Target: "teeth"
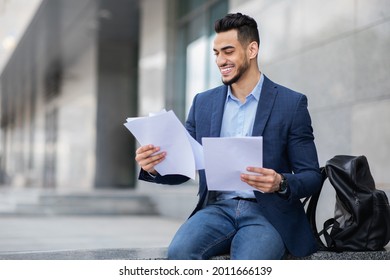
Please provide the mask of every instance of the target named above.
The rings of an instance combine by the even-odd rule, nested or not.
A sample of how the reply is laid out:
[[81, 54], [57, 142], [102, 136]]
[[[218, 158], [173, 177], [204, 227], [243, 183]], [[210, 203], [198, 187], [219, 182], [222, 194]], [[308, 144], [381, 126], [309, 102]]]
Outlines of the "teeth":
[[231, 71], [232, 67], [228, 67], [230, 68], [225, 68], [221, 69], [221, 73], [226, 73], [230, 71]]

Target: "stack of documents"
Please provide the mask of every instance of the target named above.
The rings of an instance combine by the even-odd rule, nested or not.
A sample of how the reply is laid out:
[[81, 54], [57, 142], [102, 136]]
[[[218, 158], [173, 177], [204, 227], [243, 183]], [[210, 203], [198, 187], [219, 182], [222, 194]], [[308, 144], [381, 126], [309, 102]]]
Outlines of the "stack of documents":
[[151, 114], [147, 117], [128, 118], [124, 124], [142, 146], [150, 144], [160, 147], [160, 151], [165, 151], [167, 154], [165, 160], [155, 166], [156, 171], [161, 175], [178, 174], [186, 176], [195, 180], [197, 170], [205, 169], [208, 187], [209, 190], [252, 190], [254, 189], [240, 180], [240, 173], [248, 173], [245, 169], [249, 166], [262, 167], [262, 137], [238, 137], [230, 138], [210, 137], [202, 138], [203, 147], [191, 136], [176, 116], [173, 111], [163, 111], [155, 114]]
[[196, 170], [204, 169], [202, 146], [195, 140], [191, 137], [180, 121], [176, 116], [173, 111], [163, 111], [155, 114], [151, 114], [147, 117], [127, 118], [126, 123], [124, 124], [142, 146], [150, 144], [160, 147], [160, 151], [165, 151], [167, 155], [164, 161], [157, 165], [155, 168], [161, 175], [174, 174], [184, 175], [194, 180], [196, 175]]

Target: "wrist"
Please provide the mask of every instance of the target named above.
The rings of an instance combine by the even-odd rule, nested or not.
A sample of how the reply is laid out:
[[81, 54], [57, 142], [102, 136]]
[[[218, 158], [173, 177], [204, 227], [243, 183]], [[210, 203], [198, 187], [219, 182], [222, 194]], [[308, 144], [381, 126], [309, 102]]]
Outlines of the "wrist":
[[288, 186], [288, 182], [286, 177], [282, 174], [280, 174], [281, 178], [281, 180], [279, 184], [279, 188], [277, 192], [278, 192], [278, 193], [283, 195], [287, 193]]

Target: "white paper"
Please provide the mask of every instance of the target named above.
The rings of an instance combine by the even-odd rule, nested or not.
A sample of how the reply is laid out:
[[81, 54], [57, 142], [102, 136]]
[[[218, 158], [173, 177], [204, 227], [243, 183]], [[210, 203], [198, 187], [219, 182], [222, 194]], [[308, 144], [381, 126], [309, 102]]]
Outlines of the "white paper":
[[198, 143], [189, 133], [185, 128], [186, 133], [190, 143], [194, 157], [196, 170], [200, 170], [205, 168], [204, 165], [204, 161], [203, 146]]
[[209, 138], [202, 138], [204, 157], [205, 170], [208, 188], [209, 190], [230, 191], [254, 190], [254, 188], [241, 181], [240, 176], [241, 173], [251, 174], [245, 169], [250, 166], [257, 167], [262, 167], [263, 163], [263, 141], [262, 137], [233, 137], [215, 138], [211, 137]]
[[167, 112], [164, 110], [155, 114], [150, 114], [149, 117], [127, 118], [127, 122], [123, 125], [134, 135], [138, 142], [142, 145], [152, 144], [160, 147], [160, 151], [165, 151], [167, 154], [165, 160], [154, 167], [161, 175], [174, 174], [179, 174], [184, 175], [195, 180], [196, 170], [204, 168], [203, 159], [203, 150], [201, 145], [192, 138], [172, 110]]

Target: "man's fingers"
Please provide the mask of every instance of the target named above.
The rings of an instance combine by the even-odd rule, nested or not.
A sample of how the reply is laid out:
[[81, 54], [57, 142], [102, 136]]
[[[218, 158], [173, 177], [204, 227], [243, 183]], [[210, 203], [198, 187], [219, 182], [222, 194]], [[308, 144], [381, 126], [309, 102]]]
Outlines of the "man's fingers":
[[150, 158], [148, 158], [148, 162], [147, 160], [144, 164], [140, 164], [143, 169], [148, 172], [152, 172], [151, 173], [155, 171], [154, 167], [165, 159], [165, 153], [161, 153], [161, 154], [154, 156]]
[[271, 169], [260, 168], [254, 167], [248, 167], [247, 171], [259, 173], [257, 174], [248, 174], [242, 173], [241, 176], [241, 180], [251, 186], [260, 190], [264, 192], [272, 192], [276, 190], [277, 188], [277, 175], [278, 173]]
[[142, 146], [137, 149], [136, 152], [137, 156], [138, 154], [142, 154], [146, 152], [147, 152], [151, 154], [155, 152], [159, 151], [160, 148], [158, 147], [156, 147], [152, 145], [144, 145], [146, 146]]
[[158, 164], [165, 159], [166, 153], [167, 152], [160, 152], [159, 154], [160, 148], [150, 144], [150, 145], [141, 146], [136, 150], [136, 154], [135, 159], [142, 169], [148, 172], [153, 172], [155, 171], [154, 167]]

